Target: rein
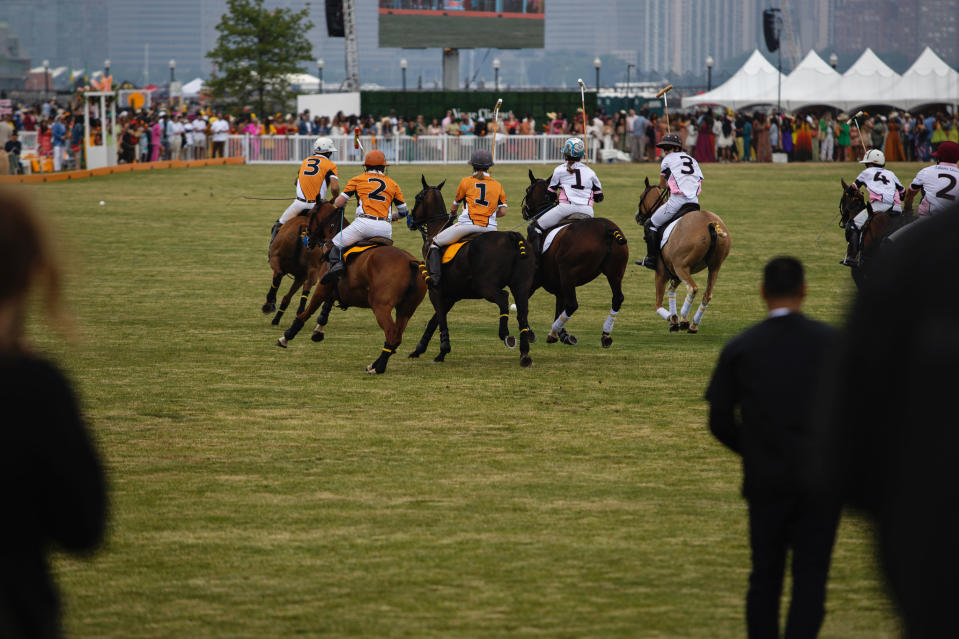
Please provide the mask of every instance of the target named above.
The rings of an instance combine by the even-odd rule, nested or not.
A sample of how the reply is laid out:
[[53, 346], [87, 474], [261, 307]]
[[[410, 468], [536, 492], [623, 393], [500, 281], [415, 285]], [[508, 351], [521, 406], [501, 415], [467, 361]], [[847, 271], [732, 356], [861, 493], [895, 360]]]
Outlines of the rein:
[[454, 214], [446, 212], [445, 201], [442, 195], [440, 187], [435, 186], [430, 186], [425, 188], [415, 196], [414, 213], [420, 205], [425, 196], [428, 191], [433, 190], [439, 192], [440, 201], [443, 213], [430, 216], [422, 220], [416, 221], [412, 212], [407, 218], [407, 225], [410, 230], [416, 230], [420, 232], [425, 243], [429, 240], [428, 233], [428, 226], [434, 222], [445, 220], [444, 228], [452, 223], [454, 219]]
[[538, 179], [528, 186], [521, 204], [521, 208], [524, 221], [510, 230], [514, 230], [534, 220], [549, 210], [555, 207], [555, 203], [551, 201], [547, 201], [535, 214], [531, 214], [527, 201], [533, 189], [539, 184], [548, 182], [544, 179]]
[[[646, 188], [641, 196], [637, 212], [637, 222], [639, 222], [639, 218], [647, 219], [666, 202], [669, 196], [669, 190], [658, 185], [651, 185]], [[660, 194], [651, 208], [647, 206], [647, 211], [645, 215], [643, 214], [642, 209], [645, 203], [646, 197], [650, 190], [655, 188], [660, 190]]]

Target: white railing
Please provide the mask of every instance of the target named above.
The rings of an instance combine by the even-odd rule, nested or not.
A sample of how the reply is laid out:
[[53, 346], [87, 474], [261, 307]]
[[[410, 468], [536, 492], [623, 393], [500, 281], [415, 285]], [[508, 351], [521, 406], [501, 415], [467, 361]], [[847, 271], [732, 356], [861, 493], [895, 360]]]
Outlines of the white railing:
[[[360, 136], [360, 142], [367, 151], [378, 148], [391, 164], [466, 164], [475, 149], [492, 150], [492, 136], [425, 136], [411, 137], [403, 135], [384, 137]], [[234, 135], [229, 138], [226, 150], [227, 157], [243, 156], [249, 164], [300, 164], [310, 153], [315, 136], [248, 136]], [[498, 164], [561, 162], [563, 142], [570, 136], [562, 135], [497, 135], [495, 159]], [[363, 157], [359, 149], [354, 149], [353, 136], [330, 136], [337, 148], [334, 158], [338, 165], [360, 165]], [[595, 159], [600, 143], [590, 140], [590, 156]]]

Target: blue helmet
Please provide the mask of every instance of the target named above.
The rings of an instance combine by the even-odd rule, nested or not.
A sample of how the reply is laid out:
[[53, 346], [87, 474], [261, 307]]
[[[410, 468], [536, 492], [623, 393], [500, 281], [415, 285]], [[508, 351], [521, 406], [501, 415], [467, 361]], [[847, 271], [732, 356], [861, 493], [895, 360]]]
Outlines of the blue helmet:
[[581, 139], [573, 137], [566, 140], [563, 146], [563, 154], [565, 158], [582, 159], [585, 155], [585, 145]]

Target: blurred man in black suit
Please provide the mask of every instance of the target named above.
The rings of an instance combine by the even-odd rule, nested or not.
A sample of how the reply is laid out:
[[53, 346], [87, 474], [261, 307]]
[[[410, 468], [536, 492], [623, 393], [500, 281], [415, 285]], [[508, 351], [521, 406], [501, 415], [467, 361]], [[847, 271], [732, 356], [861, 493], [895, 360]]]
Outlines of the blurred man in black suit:
[[802, 264], [792, 257], [778, 257], [766, 264], [761, 292], [770, 316], [731, 340], [722, 351], [705, 398], [710, 402], [709, 427], [718, 440], [743, 457], [743, 495], [748, 501], [752, 563], [746, 607], [749, 638], [779, 637], [779, 609], [787, 550], [792, 549], [793, 592], [785, 632], [786, 639], [817, 636], [825, 614], [825, 595], [831, 554], [839, 519], [839, 504], [815, 497], [805, 488], [814, 434], [809, 418], [824, 361], [837, 344], [837, 330], [800, 314], [806, 291]]

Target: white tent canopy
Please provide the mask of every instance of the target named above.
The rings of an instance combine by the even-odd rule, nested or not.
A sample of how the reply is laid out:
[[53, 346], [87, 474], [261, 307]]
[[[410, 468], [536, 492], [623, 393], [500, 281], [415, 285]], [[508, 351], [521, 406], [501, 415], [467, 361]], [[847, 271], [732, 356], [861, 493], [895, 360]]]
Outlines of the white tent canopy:
[[901, 77], [880, 59], [871, 49], [867, 48], [850, 68], [842, 76], [842, 81], [837, 92], [830, 103], [839, 108], [850, 111], [866, 105], [887, 103], [891, 106], [903, 106], [893, 98], [895, 87], [899, 84]]
[[911, 109], [923, 105], [944, 102], [954, 104], [959, 103], [959, 73], [950, 67], [928, 47], [927, 47], [908, 70], [902, 75], [899, 83], [891, 91], [890, 98], [896, 105], [906, 109]]
[[783, 80], [781, 102], [783, 109], [787, 111], [793, 111], [807, 106], [829, 104], [823, 100], [838, 93], [841, 75], [811, 49], [805, 57], [788, 76]]
[[204, 89], [204, 81], [200, 78], [195, 78], [195, 79], [183, 85], [182, 90], [182, 96], [186, 99], [198, 97], [200, 92]]
[[777, 95], [778, 73], [776, 69], [757, 49], [752, 54], [738, 71], [727, 81], [712, 91], [682, 99], [683, 108], [696, 105], [713, 104], [720, 104], [735, 110], [758, 104], [775, 104]]
[[[802, 61], [782, 82], [781, 103], [784, 110], [793, 111], [810, 106], [821, 105], [849, 111], [868, 105], [885, 105], [909, 110], [925, 105], [937, 103], [959, 104], [959, 74], [927, 47], [906, 73], [900, 76], [887, 65], [870, 49], [866, 49], [856, 62], [841, 76], [813, 51], [809, 52]], [[711, 91], [682, 99], [682, 107], [715, 104], [738, 110], [755, 105], [777, 105], [777, 71], [756, 49], [739, 70], [726, 82]]]

